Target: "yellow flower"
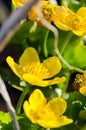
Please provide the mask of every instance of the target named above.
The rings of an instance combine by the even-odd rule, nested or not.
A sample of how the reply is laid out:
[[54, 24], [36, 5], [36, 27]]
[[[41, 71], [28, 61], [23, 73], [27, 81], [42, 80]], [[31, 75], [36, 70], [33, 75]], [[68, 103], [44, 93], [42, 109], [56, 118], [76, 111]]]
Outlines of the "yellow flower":
[[42, 62], [44, 63], [40, 63], [39, 57], [35, 49], [31, 47], [30, 47], [26, 49], [25, 49], [24, 53], [22, 55], [19, 60], [19, 65], [16, 63], [15, 62], [12, 57], [8, 56], [6, 60], [8, 64], [14, 73], [22, 80], [24, 80], [30, 83], [30, 84], [44, 87], [46, 86], [55, 84], [63, 82], [65, 79], [64, 77], [58, 78], [60, 77], [57, 77], [53, 79], [48, 79], [50, 78], [57, 74], [61, 69], [61, 64], [58, 58], [59, 57], [54, 56], [47, 59]]
[[79, 91], [79, 92], [85, 96], [86, 96], [86, 69], [83, 74], [77, 74], [74, 82], [74, 88]]
[[57, 6], [57, 11], [55, 12], [54, 13], [52, 17], [54, 18], [52, 18], [54, 23], [54, 24], [58, 27], [63, 30], [70, 30], [75, 34], [79, 36], [85, 35], [86, 33], [86, 7], [81, 7], [76, 13], [71, 10], [66, 6]]
[[[55, 25], [59, 28], [63, 30], [69, 31], [69, 30], [73, 32], [75, 34], [79, 36], [85, 35], [86, 33], [86, 7], [84, 7], [78, 8], [80, 9], [76, 12], [74, 12], [67, 7], [66, 5], [62, 6], [57, 6], [53, 4], [48, 1], [42, 1], [41, 5], [42, 11], [44, 17], [47, 21], [51, 22], [53, 21]], [[35, 7], [34, 5], [28, 13], [28, 16], [30, 20], [35, 21], [39, 24], [41, 25], [40, 20], [40, 19], [37, 13], [36, 8], [37, 4]], [[13, 0], [13, 3], [15, 7], [18, 7], [24, 4], [27, 0]]]
[[[43, 15], [46, 20], [50, 22], [52, 21], [52, 16], [56, 9], [56, 7], [53, 3], [52, 5], [49, 1], [42, 1], [41, 6]], [[36, 21], [38, 24], [40, 22], [40, 18], [39, 18], [36, 10], [36, 6], [33, 6], [29, 12], [28, 13], [28, 18], [33, 21]]]
[[64, 99], [57, 97], [52, 99], [48, 102], [47, 103], [46, 99], [42, 93], [39, 89], [37, 89], [33, 91], [28, 100], [29, 101], [25, 101], [23, 105], [23, 108], [26, 115], [32, 122], [32, 123], [37, 124], [38, 124], [43, 127], [46, 128], [57, 128], [68, 124], [73, 122], [72, 119], [67, 118], [67, 117], [62, 115], [66, 110], [67, 106], [66, 101]]

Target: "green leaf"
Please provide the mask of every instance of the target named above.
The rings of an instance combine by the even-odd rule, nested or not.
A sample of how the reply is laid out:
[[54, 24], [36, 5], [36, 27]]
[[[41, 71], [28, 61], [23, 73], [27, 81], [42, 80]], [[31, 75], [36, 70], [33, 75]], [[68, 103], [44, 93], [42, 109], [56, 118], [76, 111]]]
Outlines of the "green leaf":
[[24, 115], [22, 114], [16, 117], [21, 119], [18, 119], [18, 120], [20, 127], [21, 130], [41, 130], [42, 129], [39, 125], [35, 124], [31, 124], [33, 123]]
[[79, 118], [79, 112], [83, 109], [82, 104], [82, 102], [77, 100], [78, 101], [73, 101], [71, 107], [71, 115], [74, 121], [78, 120]]
[[67, 109], [66, 114], [70, 117], [74, 116], [73, 117], [75, 116], [71, 114], [73, 114], [73, 111], [75, 115], [76, 114], [78, 109], [78, 114], [80, 110], [84, 108], [84, 106], [86, 103], [86, 97], [79, 93], [80, 92], [74, 91], [73, 93], [72, 91], [69, 95], [69, 98], [67, 100]]
[[81, 42], [76, 46], [75, 50], [74, 61], [76, 61], [76, 65], [81, 68], [84, 69], [86, 69], [86, 59], [85, 61], [86, 57], [86, 45], [83, 44], [83, 42]]
[[10, 41], [11, 45], [13, 43], [20, 43], [18, 44], [24, 43], [29, 34], [29, 31], [32, 26], [33, 26], [33, 22], [25, 21], [19, 25], [19, 29], [18, 30]]
[[73, 36], [70, 42], [64, 51], [63, 54], [64, 59], [67, 60], [68, 63], [79, 68], [84, 69], [86, 68], [86, 59], [85, 61], [86, 57], [86, 47], [83, 43], [81, 38], [74, 36]]
[[23, 91], [23, 90], [25, 86], [23, 84], [22, 86], [20, 80], [16, 75], [15, 76], [13, 72], [12, 74], [12, 71], [2, 67], [0, 67], [0, 74], [2, 78], [5, 82], [7, 82], [13, 87], [21, 91]]
[[[17, 119], [19, 123], [20, 129], [21, 130], [44, 130], [44, 129], [40, 127], [40, 126], [36, 124], [32, 124], [30, 120], [23, 114], [19, 114], [21, 115], [17, 115]], [[13, 130], [13, 124], [11, 119], [9, 113], [0, 112], [0, 130]]]
[[3, 123], [7, 124], [12, 121], [11, 120], [9, 113], [6, 113], [5, 111], [5, 113], [1, 111], [0, 112], [0, 121]]
[[71, 124], [66, 125], [58, 128], [54, 128], [50, 130], [72, 130], [73, 126], [72, 122]]
[[81, 110], [79, 113], [79, 117], [83, 120], [86, 120], [86, 110]]

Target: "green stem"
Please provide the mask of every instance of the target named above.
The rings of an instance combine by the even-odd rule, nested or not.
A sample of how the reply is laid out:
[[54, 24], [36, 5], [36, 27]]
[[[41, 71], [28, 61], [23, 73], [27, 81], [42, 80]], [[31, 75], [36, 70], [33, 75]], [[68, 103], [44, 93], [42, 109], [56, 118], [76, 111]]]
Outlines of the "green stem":
[[63, 53], [70, 40], [73, 35], [74, 34], [70, 31], [64, 40], [64, 45], [61, 51], [61, 55]]
[[49, 29], [46, 33], [44, 41], [44, 47], [43, 45], [44, 51], [45, 58], [46, 57], [48, 57], [47, 45], [47, 41], [49, 32]]
[[21, 109], [23, 101], [30, 88], [30, 86], [26, 86], [22, 93], [23, 94], [21, 94], [16, 107], [16, 113], [19, 114], [20, 114]]
[[59, 86], [62, 90], [62, 96], [64, 96], [64, 95], [67, 90], [69, 82], [71, 75], [71, 71], [68, 71], [67, 74], [66, 72], [64, 76], [66, 77], [66, 81], [64, 83], [60, 84], [59, 85]]

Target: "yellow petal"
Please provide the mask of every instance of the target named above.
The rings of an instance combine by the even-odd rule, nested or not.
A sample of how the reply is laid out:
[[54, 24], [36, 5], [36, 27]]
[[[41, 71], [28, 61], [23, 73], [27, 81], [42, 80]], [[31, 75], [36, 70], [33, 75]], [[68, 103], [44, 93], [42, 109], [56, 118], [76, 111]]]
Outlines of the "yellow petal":
[[[78, 14], [84, 18], [86, 18], [86, 7], [82, 7], [78, 9], [77, 14]], [[85, 20], [85, 22], [86, 22], [86, 21]]]
[[22, 79], [22, 75], [23, 71], [21, 67], [20, 69], [20, 66], [16, 63], [15, 62], [13, 58], [9, 56], [8, 56], [6, 60], [8, 64], [12, 70], [18, 77]]
[[46, 104], [46, 99], [42, 93], [39, 89], [37, 89], [33, 91], [29, 98], [29, 102], [32, 109], [34, 110], [38, 107], [42, 106]]
[[36, 10], [36, 6], [33, 6], [28, 13], [28, 17], [31, 21], [35, 21], [36, 22], [39, 18]]
[[65, 77], [60, 77], [62, 78], [57, 77], [56, 78], [49, 80], [44, 80], [45, 83], [47, 83], [47, 86], [57, 84], [61, 83], [65, 81]]
[[40, 62], [39, 57], [36, 51], [33, 47], [28, 47], [30, 48], [26, 48], [24, 52], [20, 58], [19, 60], [20, 66], [24, 67], [25, 66], [32, 62]]
[[[47, 120], [47, 121], [43, 119], [37, 120], [37, 123], [41, 126], [45, 128], [56, 128], [69, 124], [73, 122], [73, 120], [69, 118], [68, 118], [65, 116], [60, 116], [62, 117], [57, 117], [57, 120], [52, 120], [54, 119], [50, 120]], [[52, 115], [51, 114], [51, 116], [52, 116]]]
[[59, 58], [55, 56], [49, 58], [45, 60], [44, 59], [43, 65], [46, 66], [44, 67], [48, 69], [49, 76], [45, 77], [48, 78], [49, 78], [57, 74], [61, 69], [61, 64]]
[[68, 30], [66, 31], [70, 30], [70, 26], [67, 25], [67, 23], [65, 24], [61, 22], [56, 22], [55, 20], [54, 24], [59, 28], [62, 30], [66, 30], [64, 31]]
[[23, 74], [23, 76], [22, 76], [24, 80], [28, 82], [33, 85], [41, 86], [42, 87], [46, 87], [50, 85], [61, 83], [65, 81], [65, 77], [59, 78], [58, 77], [51, 80], [43, 80], [40, 78], [36, 76], [32, 75], [28, 73], [27, 74]]
[[60, 116], [61, 115], [66, 111], [67, 105], [65, 100], [61, 98], [57, 97], [52, 99], [47, 103], [47, 107], [49, 107], [53, 112], [56, 116]]
[[81, 88], [80, 86], [79, 92], [85, 96], [86, 96], [86, 86], [82, 86]]
[[56, 11], [52, 17], [53, 17], [53, 21], [56, 26], [63, 30], [70, 30], [70, 26], [71, 18], [70, 20], [71, 16], [72, 18], [73, 12], [69, 9], [68, 8], [65, 4], [64, 6], [57, 6], [57, 10]]
[[47, 121], [53, 120], [57, 120], [57, 117], [64, 113], [67, 107], [67, 105], [64, 99], [60, 98], [54, 98], [52, 99], [44, 106], [42, 108], [39, 113], [39, 111], [38, 110], [38, 114], [41, 120], [42, 119], [43, 119]]
[[86, 30], [80, 30], [82, 31], [78, 30], [72, 30], [72, 32], [78, 36], [81, 36], [86, 34]]
[[27, 117], [33, 122], [31, 123], [36, 123], [36, 122], [39, 118], [36, 112], [32, 110], [29, 103], [27, 102], [29, 101], [25, 101], [23, 105], [24, 112]]
[[44, 81], [40, 78], [36, 76], [32, 75], [28, 73], [27, 74], [23, 74], [23, 79], [29, 83], [33, 85], [41, 86], [44, 87], [48, 85], [47, 82]]

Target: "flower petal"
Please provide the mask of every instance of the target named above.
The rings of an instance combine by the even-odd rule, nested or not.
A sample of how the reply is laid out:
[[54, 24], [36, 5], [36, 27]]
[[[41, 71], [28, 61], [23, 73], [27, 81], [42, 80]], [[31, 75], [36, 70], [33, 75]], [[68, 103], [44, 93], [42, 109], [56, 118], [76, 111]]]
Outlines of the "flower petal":
[[86, 86], [81, 86], [83, 87], [80, 87], [79, 91], [82, 95], [86, 96]]
[[32, 110], [29, 103], [27, 102], [29, 101], [25, 101], [23, 105], [24, 112], [27, 117], [34, 123], [36, 123], [36, 122], [39, 118], [36, 112]]
[[47, 82], [44, 81], [40, 78], [36, 76], [32, 75], [28, 73], [24, 74], [22, 75], [24, 76], [22, 76], [24, 80], [33, 85], [41, 86], [44, 87], [48, 85]]
[[51, 80], [43, 80], [40, 78], [36, 76], [32, 75], [28, 73], [27, 74], [23, 74], [23, 76], [22, 76], [24, 80], [28, 82], [33, 85], [41, 86], [42, 87], [46, 87], [50, 85], [57, 84], [65, 81], [65, 77], [58, 78], [58, 77]]
[[72, 32], [78, 36], [81, 36], [86, 34], [86, 30], [72, 30]]
[[39, 57], [36, 51], [33, 47], [29, 47], [28, 49], [27, 47], [22, 55], [19, 60], [20, 66], [24, 67], [30, 63], [33, 62], [40, 62]]
[[22, 79], [22, 75], [23, 71], [17, 63], [15, 63], [14, 59], [12, 57], [8, 56], [6, 60], [8, 64], [14, 73], [21, 79]]
[[64, 6], [57, 6], [57, 9], [53, 16], [53, 21], [56, 26], [63, 30], [70, 30], [71, 29], [70, 26], [71, 19], [70, 19], [73, 15], [74, 14], [73, 11], [72, 11], [69, 9], [68, 8], [65, 4]]
[[32, 21], [37, 21], [37, 19], [39, 19], [36, 9], [36, 8], [35, 4], [30, 10], [28, 13], [28, 18]]
[[33, 91], [29, 98], [29, 102], [31, 107], [31, 109], [35, 110], [36, 108], [42, 106], [46, 104], [46, 99], [42, 93], [39, 89], [37, 89]]
[[53, 112], [56, 116], [60, 116], [61, 115], [66, 111], [67, 105], [65, 100], [61, 98], [57, 97], [52, 99], [47, 103], [47, 107], [49, 107]]
[[57, 120], [47, 120], [47, 121], [43, 119], [37, 120], [37, 123], [41, 126], [45, 128], [56, 128], [69, 124], [73, 122], [73, 120], [69, 118], [68, 118], [65, 116], [60, 116], [62, 117], [57, 117]]
[[44, 67], [48, 69], [49, 76], [44, 77], [46, 78], [49, 78], [57, 74], [61, 69], [61, 64], [59, 58], [55, 56], [49, 58], [45, 60], [44, 59], [43, 65], [46, 66]]
[[57, 77], [56, 78], [49, 80], [44, 80], [43, 82], [47, 83], [47, 86], [57, 84], [61, 83], [65, 81], [65, 77], [60, 77], [62, 78]]
[[[78, 9], [77, 14], [78, 14], [84, 18], [86, 18], [86, 7], [82, 7]], [[86, 22], [86, 21], [85, 20], [85, 22]]]

